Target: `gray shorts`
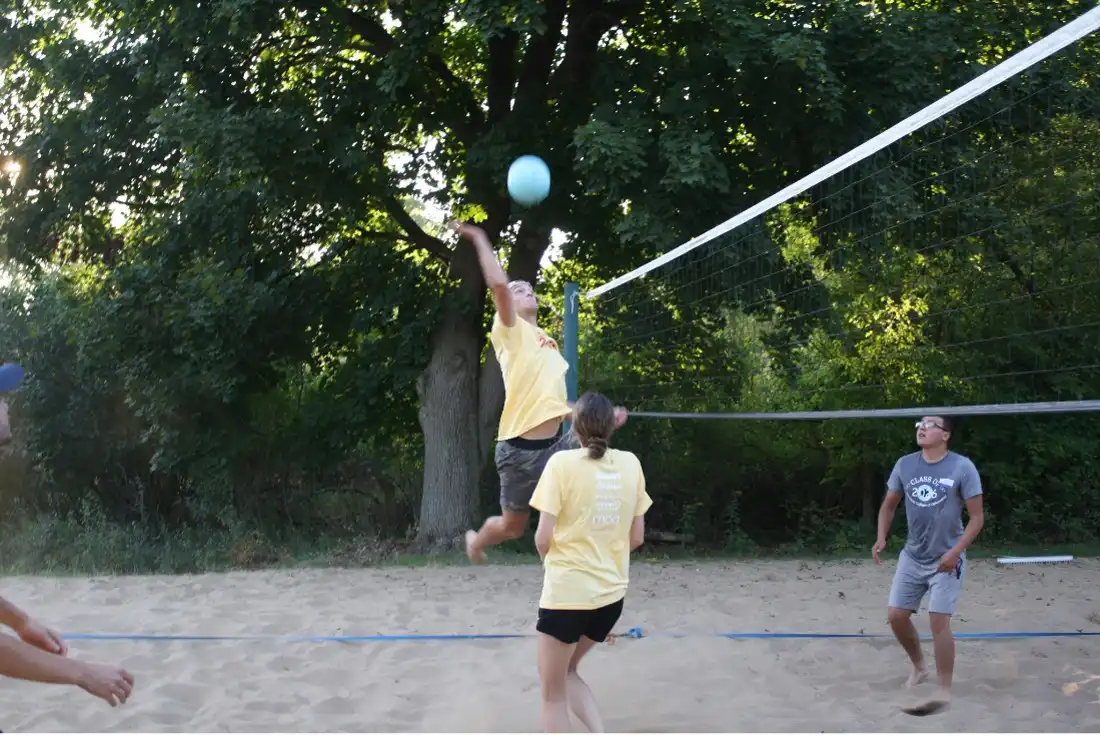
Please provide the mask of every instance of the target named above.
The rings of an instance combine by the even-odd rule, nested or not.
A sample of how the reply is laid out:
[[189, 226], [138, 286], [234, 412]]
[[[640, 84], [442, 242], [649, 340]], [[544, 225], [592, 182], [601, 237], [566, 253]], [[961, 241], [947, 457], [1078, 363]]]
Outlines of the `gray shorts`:
[[521, 513], [530, 512], [529, 503], [546, 464], [551, 456], [560, 451], [579, 448], [580, 444], [576, 434], [570, 431], [560, 436], [541, 440], [518, 438], [498, 441], [495, 452], [495, 461], [500, 481], [500, 504], [503, 510]]
[[898, 564], [890, 591], [888, 606], [913, 612], [918, 610], [925, 593], [930, 594], [927, 609], [930, 613], [953, 615], [956, 611], [957, 602], [962, 589], [965, 564], [965, 555], [961, 556], [955, 570], [948, 573], [938, 572], [938, 560], [928, 564], [917, 562], [904, 549], [898, 556]]

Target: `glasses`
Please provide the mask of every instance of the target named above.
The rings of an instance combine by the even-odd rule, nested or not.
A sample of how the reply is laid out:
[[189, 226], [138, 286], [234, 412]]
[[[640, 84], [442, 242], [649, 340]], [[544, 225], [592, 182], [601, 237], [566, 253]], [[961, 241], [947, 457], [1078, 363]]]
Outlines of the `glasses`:
[[932, 421], [929, 420], [917, 421], [914, 426], [918, 429], [928, 429], [935, 428], [943, 430], [944, 428], [943, 426]]

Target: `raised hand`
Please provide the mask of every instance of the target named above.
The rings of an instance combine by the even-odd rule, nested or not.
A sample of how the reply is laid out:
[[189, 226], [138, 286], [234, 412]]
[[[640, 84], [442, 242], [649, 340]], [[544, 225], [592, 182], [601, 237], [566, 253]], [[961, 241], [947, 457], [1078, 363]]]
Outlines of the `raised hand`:
[[488, 240], [487, 236], [484, 230], [478, 226], [471, 224], [458, 221], [451, 221], [447, 225], [458, 234], [463, 237], [469, 240], [483, 239]]

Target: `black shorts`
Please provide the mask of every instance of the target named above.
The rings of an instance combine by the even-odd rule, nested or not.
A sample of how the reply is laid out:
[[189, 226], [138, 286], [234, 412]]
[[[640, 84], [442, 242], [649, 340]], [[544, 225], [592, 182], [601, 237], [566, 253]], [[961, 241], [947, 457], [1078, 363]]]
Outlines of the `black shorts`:
[[582, 636], [598, 643], [605, 642], [623, 612], [624, 598], [615, 602], [600, 608], [590, 610], [538, 609], [536, 630], [567, 644], [577, 643]]

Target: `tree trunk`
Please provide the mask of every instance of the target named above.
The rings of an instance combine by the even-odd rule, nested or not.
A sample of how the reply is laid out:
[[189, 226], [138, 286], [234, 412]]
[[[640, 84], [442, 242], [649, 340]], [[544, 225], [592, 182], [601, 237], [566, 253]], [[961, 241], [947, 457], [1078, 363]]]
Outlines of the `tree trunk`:
[[477, 492], [482, 461], [478, 405], [481, 334], [480, 323], [460, 313], [456, 307], [446, 315], [433, 336], [432, 356], [417, 385], [420, 406], [419, 419], [425, 442], [424, 471], [417, 540], [421, 545], [437, 548], [458, 545], [463, 531], [475, 523], [478, 507]]
[[480, 458], [486, 458], [495, 444], [500, 417], [504, 402], [504, 388], [503, 377], [494, 351], [490, 343], [486, 353], [485, 362], [481, 370], [479, 385], [479, 402], [478, 421]]

